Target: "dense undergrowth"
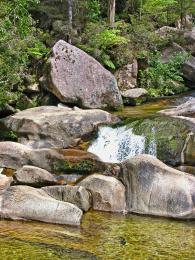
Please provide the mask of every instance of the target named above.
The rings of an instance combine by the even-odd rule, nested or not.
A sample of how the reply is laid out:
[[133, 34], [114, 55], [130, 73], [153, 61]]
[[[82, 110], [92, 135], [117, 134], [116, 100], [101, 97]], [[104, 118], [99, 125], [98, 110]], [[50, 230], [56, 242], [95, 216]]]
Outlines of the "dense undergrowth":
[[[118, 1], [116, 8], [116, 20], [114, 28], [109, 27], [107, 21], [107, 9], [108, 1], [104, 0], [84, 0], [80, 1], [74, 0], [75, 8], [74, 12], [77, 17], [82, 16], [82, 24], [74, 24], [74, 28], [78, 27], [77, 34], [73, 39], [73, 43], [93, 56], [103, 64], [107, 68], [113, 72], [130, 62], [136, 57], [145, 66], [140, 66], [139, 79], [139, 87], [144, 87], [148, 89], [151, 96], [156, 96], [171, 95], [185, 90], [183, 83], [182, 75], [180, 71], [181, 66], [187, 56], [181, 55], [174, 57], [166, 64], [161, 61], [160, 52], [167, 46], [174, 42], [181, 44], [185, 44], [182, 35], [174, 32], [162, 37], [155, 31], [164, 26], [173, 26], [180, 19], [184, 18], [188, 14], [193, 13], [195, 3], [191, 0], [147, 0], [143, 1], [129, 0]], [[0, 5], [0, 108], [9, 103], [17, 105], [17, 101], [27, 84], [31, 84], [37, 81], [39, 76], [40, 68], [43, 64], [51, 47], [50, 43], [55, 41], [55, 34], [51, 33], [47, 30], [42, 30], [38, 27], [38, 23], [31, 16], [30, 10], [35, 9], [40, 5], [39, 0], [1, 0]], [[181, 86], [177, 87], [175, 82]], [[48, 38], [53, 39], [48, 42]]]

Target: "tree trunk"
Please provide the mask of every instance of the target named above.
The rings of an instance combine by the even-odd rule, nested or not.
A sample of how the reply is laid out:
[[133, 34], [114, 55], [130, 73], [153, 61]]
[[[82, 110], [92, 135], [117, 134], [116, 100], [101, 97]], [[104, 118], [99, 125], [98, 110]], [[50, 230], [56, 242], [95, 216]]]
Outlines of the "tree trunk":
[[116, 0], [109, 0], [108, 12], [109, 16], [109, 24], [111, 28], [114, 28], [115, 20], [116, 3]]
[[68, 16], [69, 30], [69, 36], [67, 38], [69, 43], [71, 44], [71, 37], [73, 26], [73, 0], [68, 0]]

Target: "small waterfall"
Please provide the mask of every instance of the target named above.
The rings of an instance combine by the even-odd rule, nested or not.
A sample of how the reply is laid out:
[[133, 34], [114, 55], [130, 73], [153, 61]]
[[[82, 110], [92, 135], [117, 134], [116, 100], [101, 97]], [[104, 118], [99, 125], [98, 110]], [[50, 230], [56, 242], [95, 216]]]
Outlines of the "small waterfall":
[[[149, 140], [151, 141], [146, 140], [145, 136], [141, 135], [137, 135], [133, 133], [133, 129], [125, 126], [119, 128], [103, 127], [99, 127], [98, 137], [91, 145], [88, 150], [90, 152], [96, 155], [105, 162], [110, 162], [114, 163], [121, 162], [133, 156], [140, 154], [148, 154], [156, 156], [157, 152], [157, 148], [156, 146], [155, 139]], [[155, 131], [153, 128], [151, 135], [155, 135]]]

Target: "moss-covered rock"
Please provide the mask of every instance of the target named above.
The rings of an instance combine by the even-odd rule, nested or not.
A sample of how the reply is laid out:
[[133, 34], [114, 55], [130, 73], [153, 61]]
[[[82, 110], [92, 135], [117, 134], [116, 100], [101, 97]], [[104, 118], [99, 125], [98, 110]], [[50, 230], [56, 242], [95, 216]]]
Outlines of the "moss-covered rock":
[[146, 153], [149, 148], [149, 144], [153, 141], [155, 142], [156, 146], [157, 157], [164, 162], [171, 165], [177, 165], [181, 163], [183, 150], [186, 140], [188, 134], [190, 130], [188, 126], [184, 124], [181, 120], [172, 118], [164, 117], [155, 117], [157, 118], [152, 118], [141, 120], [134, 121], [134, 122], [129, 124], [129, 127], [133, 128], [134, 133], [138, 135], [144, 135], [146, 138]]

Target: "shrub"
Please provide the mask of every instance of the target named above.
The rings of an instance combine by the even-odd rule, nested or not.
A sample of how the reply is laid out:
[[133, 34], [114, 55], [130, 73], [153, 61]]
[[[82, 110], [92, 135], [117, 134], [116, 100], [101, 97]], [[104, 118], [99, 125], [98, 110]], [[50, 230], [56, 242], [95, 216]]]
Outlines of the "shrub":
[[172, 57], [170, 59], [167, 63], [163, 63], [161, 59], [161, 56], [159, 52], [154, 52], [156, 53], [150, 53], [148, 59], [148, 68], [143, 71], [141, 71], [140, 76], [140, 83], [141, 87], [147, 88], [150, 95], [150, 96], [157, 97], [159, 96], [177, 94], [182, 92], [186, 89], [183, 83], [183, 80], [181, 71], [181, 67], [184, 62], [189, 56], [190, 55], [184, 54], [179, 54]]
[[38, 39], [38, 31], [36, 31], [34, 22], [31, 16], [28, 11], [29, 8], [38, 3], [38, 0], [12, 0], [14, 1], [1, 0], [0, 5], [0, 73], [0, 107], [3, 107], [6, 103], [11, 102], [15, 102], [20, 95], [20, 87], [25, 76], [28, 72], [28, 66], [29, 66], [31, 57], [34, 56], [45, 54], [44, 46], [40, 42]]
[[98, 22], [100, 23], [90, 23], [87, 25], [85, 30], [82, 36], [82, 40], [83, 44], [81, 44], [77, 47], [79, 47], [85, 51], [92, 55], [96, 58], [104, 65], [109, 68], [115, 70], [116, 66], [114, 59], [113, 60], [111, 56], [112, 54], [112, 50], [118, 46], [124, 46], [128, 43], [128, 39], [125, 37], [121, 35], [121, 30], [117, 28], [113, 29], [108, 28], [106, 23], [102, 22]]

